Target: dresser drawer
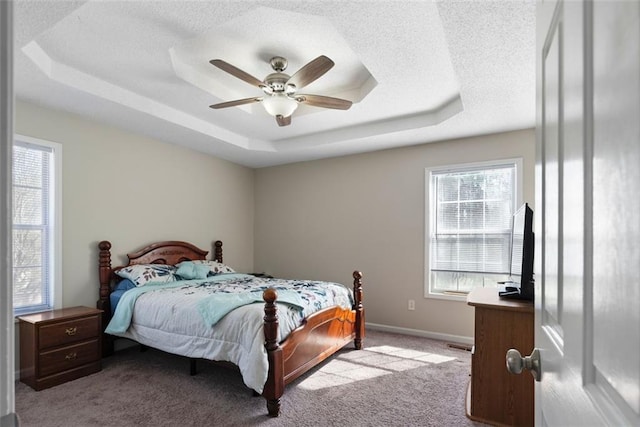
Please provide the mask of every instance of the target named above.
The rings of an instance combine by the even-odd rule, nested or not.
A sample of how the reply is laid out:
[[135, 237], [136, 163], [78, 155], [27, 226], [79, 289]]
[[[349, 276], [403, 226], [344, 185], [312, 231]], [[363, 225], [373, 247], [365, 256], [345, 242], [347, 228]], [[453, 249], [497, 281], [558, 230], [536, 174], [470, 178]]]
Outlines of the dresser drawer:
[[93, 340], [78, 344], [55, 349], [55, 350], [41, 352], [39, 356], [39, 363], [40, 369], [39, 376], [41, 377], [60, 372], [95, 361], [100, 360], [100, 348], [97, 337]]
[[45, 349], [49, 347], [62, 345], [85, 340], [89, 338], [97, 338], [100, 334], [100, 319], [96, 316], [82, 318], [46, 325], [42, 325], [39, 329], [39, 349]]

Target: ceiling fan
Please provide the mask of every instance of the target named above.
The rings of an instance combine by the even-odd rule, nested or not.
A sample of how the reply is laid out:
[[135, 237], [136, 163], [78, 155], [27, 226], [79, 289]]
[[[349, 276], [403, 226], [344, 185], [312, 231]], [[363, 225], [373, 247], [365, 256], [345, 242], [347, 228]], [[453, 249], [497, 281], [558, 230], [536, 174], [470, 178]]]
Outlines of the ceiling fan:
[[263, 96], [240, 99], [211, 105], [210, 108], [219, 109], [258, 102], [262, 103], [268, 113], [275, 117], [279, 126], [286, 126], [291, 124], [291, 115], [301, 103], [317, 107], [345, 110], [351, 108], [352, 102], [344, 99], [318, 95], [304, 94], [298, 94], [297, 90], [306, 86], [319, 78], [335, 65], [331, 59], [322, 55], [308, 63], [291, 76], [283, 72], [288, 64], [285, 58], [277, 56], [270, 59], [270, 64], [275, 72], [266, 76], [262, 81], [232, 65], [220, 59], [214, 59], [209, 62], [220, 69], [250, 84], [259, 88], [264, 92]]

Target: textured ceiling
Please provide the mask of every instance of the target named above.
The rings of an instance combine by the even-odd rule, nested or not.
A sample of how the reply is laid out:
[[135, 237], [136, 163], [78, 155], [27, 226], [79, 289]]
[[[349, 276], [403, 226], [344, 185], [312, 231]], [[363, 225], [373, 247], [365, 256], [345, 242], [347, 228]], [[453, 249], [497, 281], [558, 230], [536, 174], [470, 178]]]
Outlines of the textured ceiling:
[[[15, 4], [15, 91], [18, 98], [47, 107], [68, 111], [170, 143], [179, 144], [251, 167], [267, 166], [530, 127], [535, 125], [535, 3], [531, 1], [237, 1], [99, 1], [77, 2], [55, 1], [20, 1]], [[209, 59], [222, 59], [261, 79], [272, 72], [268, 59], [277, 55], [287, 57], [289, 75], [319, 55], [327, 55], [337, 64], [327, 73], [304, 89], [304, 93], [341, 97], [355, 102], [348, 111], [302, 106], [294, 113], [291, 126], [279, 127], [260, 104], [216, 110], [207, 107], [215, 103], [263, 95], [259, 89], [208, 64]]]

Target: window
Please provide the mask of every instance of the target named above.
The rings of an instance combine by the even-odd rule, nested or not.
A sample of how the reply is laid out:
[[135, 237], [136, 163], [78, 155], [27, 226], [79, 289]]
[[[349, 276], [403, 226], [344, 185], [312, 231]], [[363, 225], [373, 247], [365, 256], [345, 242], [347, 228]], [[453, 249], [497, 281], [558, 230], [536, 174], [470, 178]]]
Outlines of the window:
[[58, 144], [17, 135], [13, 147], [13, 306], [15, 315], [61, 307], [61, 190], [61, 146]]
[[521, 194], [520, 187], [521, 159], [427, 169], [426, 174], [427, 204], [426, 235], [426, 296], [448, 298], [463, 295], [476, 287], [495, 286], [497, 281], [506, 279], [509, 275], [511, 222]]

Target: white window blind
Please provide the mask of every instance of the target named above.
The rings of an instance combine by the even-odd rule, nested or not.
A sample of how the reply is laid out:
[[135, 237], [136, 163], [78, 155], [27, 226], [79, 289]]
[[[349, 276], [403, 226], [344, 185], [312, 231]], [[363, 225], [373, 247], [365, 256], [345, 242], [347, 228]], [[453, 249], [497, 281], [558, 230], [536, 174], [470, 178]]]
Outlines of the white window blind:
[[498, 163], [489, 165], [452, 167], [445, 170], [431, 170], [429, 181], [431, 195], [429, 207], [430, 222], [429, 227], [429, 293], [467, 292], [474, 288], [489, 285], [495, 286], [497, 280], [504, 280], [509, 273], [510, 253], [510, 233], [512, 216], [516, 203], [517, 164], [513, 161], [506, 163]]
[[48, 146], [15, 141], [13, 149], [13, 305], [15, 314], [46, 310], [53, 308], [53, 256], [52, 252], [54, 233], [53, 185], [55, 164], [53, 160], [54, 150]]

